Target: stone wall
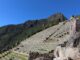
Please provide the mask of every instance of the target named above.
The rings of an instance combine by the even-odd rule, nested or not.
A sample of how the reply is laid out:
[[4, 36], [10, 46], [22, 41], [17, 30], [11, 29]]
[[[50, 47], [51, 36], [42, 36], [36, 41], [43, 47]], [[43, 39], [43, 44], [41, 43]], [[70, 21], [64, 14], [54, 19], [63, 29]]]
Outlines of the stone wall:
[[54, 51], [53, 50], [48, 53], [40, 54], [42, 53], [34, 52], [30, 52], [29, 55], [29, 60], [53, 60], [54, 57], [53, 53]]

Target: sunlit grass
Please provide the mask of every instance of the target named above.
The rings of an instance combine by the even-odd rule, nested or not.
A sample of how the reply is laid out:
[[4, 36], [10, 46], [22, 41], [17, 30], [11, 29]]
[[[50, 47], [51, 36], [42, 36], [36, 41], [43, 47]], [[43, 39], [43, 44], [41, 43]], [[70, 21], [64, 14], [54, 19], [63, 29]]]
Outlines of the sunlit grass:
[[[0, 60], [14, 60], [16, 59], [19, 60], [17, 59], [22, 60], [28, 60], [28, 56], [21, 54], [13, 52], [10, 52], [10, 53], [6, 55], [1, 57]], [[2, 55], [6, 53], [6, 52], [2, 54], [0, 54], [1, 55]]]

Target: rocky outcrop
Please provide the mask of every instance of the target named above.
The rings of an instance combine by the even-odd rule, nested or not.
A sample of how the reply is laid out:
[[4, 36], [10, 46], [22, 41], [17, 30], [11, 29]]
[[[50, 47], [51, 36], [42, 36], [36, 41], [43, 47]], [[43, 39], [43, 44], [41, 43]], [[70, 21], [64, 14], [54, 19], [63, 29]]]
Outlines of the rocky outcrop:
[[[80, 59], [80, 55], [79, 50], [80, 49], [72, 47], [69, 47], [65, 48], [67, 47], [61, 48], [63, 47], [57, 47], [54, 54], [56, 57], [55, 56], [54, 60], [66, 60], [64, 59], [69, 60], [70, 57], [72, 60], [76, 60]], [[58, 54], [58, 55], [57, 56], [57, 54]]]

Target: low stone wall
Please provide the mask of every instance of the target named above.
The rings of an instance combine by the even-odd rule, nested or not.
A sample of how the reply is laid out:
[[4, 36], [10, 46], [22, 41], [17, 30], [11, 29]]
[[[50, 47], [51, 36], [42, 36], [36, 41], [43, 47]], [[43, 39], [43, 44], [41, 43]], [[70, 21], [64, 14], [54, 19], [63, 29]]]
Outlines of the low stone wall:
[[40, 54], [42, 53], [34, 52], [30, 52], [29, 55], [29, 60], [53, 60], [54, 56], [53, 54], [53, 50], [48, 53]]

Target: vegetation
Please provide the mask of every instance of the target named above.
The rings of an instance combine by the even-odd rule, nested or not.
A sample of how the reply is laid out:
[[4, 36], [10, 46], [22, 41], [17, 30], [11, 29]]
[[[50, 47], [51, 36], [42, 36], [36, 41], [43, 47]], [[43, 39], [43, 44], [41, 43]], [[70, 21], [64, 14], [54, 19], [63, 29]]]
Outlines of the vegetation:
[[14, 25], [9, 25], [1, 27], [0, 28], [0, 53], [4, 51], [6, 51], [16, 46], [22, 41], [36, 33], [41, 31], [45, 29], [55, 25], [59, 23], [60, 22], [64, 21], [67, 19], [62, 15], [64, 14], [57, 13], [59, 14], [55, 14], [46, 19], [34, 20], [29, 20], [26, 22], [22, 24]]
[[28, 56], [23, 54], [17, 53], [12, 51], [9, 51], [5, 52], [1, 54], [0, 53], [0, 57], [1, 55], [0, 60], [28, 60]]

